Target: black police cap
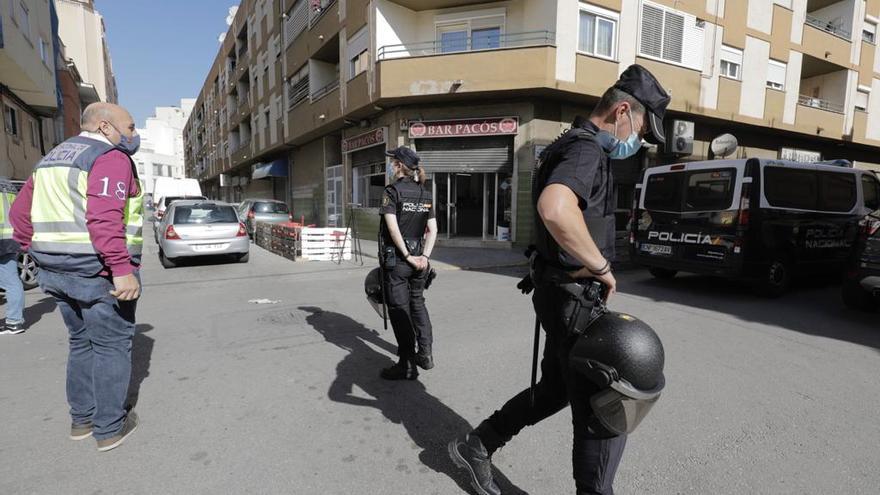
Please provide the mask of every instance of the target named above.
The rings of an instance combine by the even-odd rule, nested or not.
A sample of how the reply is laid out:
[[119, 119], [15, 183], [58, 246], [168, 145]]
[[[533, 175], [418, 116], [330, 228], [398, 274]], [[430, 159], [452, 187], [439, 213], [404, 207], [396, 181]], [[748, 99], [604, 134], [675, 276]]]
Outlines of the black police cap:
[[385, 155], [400, 161], [402, 163], [408, 168], [414, 170], [419, 167], [420, 157], [415, 151], [405, 146], [402, 146], [392, 150], [386, 151]]
[[663, 124], [666, 108], [670, 101], [670, 97], [657, 80], [649, 71], [640, 65], [634, 64], [628, 67], [621, 75], [613, 87], [630, 95], [642, 104], [647, 110], [646, 116], [649, 122], [650, 132], [645, 135], [646, 140], [655, 144], [662, 144], [665, 140], [665, 133]]

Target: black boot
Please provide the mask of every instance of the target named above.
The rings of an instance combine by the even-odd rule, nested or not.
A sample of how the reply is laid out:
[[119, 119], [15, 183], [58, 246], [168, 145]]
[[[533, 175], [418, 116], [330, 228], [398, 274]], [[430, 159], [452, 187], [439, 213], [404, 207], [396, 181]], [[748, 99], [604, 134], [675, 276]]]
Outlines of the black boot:
[[420, 345], [418, 353], [416, 357], [416, 364], [421, 368], [425, 370], [429, 370], [433, 368], [434, 364], [432, 354], [432, 350], [431, 345]]
[[449, 454], [453, 462], [459, 467], [465, 469], [469, 472], [473, 487], [479, 495], [501, 495], [501, 490], [493, 480], [491, 459], [485, 447], [479, 437], [471, 433], [462, 437], [452, 440], [448, 445]]
[[388, 380], [416, 380], [419, 375], [414, 359], [410, 358], [400, 358], [398, 363], [390, 367], [383, 369], [380, 374], [381, 378]]

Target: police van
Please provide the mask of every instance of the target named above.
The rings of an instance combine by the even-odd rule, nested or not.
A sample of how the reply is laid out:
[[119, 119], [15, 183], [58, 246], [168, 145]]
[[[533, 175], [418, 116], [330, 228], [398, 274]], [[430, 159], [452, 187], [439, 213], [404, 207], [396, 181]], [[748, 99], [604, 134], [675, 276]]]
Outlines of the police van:
[[679, 271], [750, 280], [761, 295], [779, 296], [788, 288], [795, 273], [808, 267], [813, 274], [821, 271], [840, 272], [851, 255], [864, 217], [872, 210], [873, 195], [864, 193], [878, 187], [878, 178], [871, 172], [855, 169], [846, 161], [807, 164], [781, 160], [751, 158], [747, 159], [703, 161], [653, 167], [644, 171], [635, 193], [630, 239], [632, 260], [648, 269], [657, 278], [672, 278]]

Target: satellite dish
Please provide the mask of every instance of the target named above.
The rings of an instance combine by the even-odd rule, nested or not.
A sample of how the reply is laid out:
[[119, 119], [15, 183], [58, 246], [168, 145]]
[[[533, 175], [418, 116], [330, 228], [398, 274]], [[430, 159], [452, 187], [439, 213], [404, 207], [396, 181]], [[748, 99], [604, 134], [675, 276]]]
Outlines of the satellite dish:
[[715, 138], [711, 143], [710, 147], [714, 155], [721, 158], [726, 157], [734, 153], [738, 146], [738, 142], [735, 136], [726, 133]]

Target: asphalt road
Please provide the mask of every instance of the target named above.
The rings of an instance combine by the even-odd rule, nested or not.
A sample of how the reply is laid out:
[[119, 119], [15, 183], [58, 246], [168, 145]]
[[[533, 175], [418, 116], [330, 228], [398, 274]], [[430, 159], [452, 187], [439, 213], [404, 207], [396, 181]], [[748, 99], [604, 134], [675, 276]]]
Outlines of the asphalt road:
[[[288, 261], [254, 247], [248, 264], [212, 263], [162, 270], [151, 245], [143, 273], [145, 291], [138, 310], [139, 330], [134, 340], [132, 393], [142, 426], [120, 449], [98, 454], [93, 441], [68, 441], [69, 420], [65, 398], [66, 333], [52, 302], [35, 290], [27, 295], [30, 330], [19, 336], [0, 336], [0, 494], [119, 493], [150, 494], [252, 493], [319, 494], [463, 494], [467, 482], [446, 457], [445, 442], [476, 424], [529, 382], [531, 343], [531, 302], [514, 288], [516, 268], [493, 272], [443, 270], [427, 297], [435, 328], [437, 367], [415, 382], [391, 383], [380, 381], [377, 370], [391, 362], [394, 338], [363, 299], [362, 282], [369, 267]], [[876, 494], [880, 485], [880, 380], [880, 316], [849, 312], [839, 301], [836, 286], [810, 286], [775, 301], [756, 299], [745, 287], [701, 277], [685, 277], [662, 283], [639, 271], [619, 274], [620, 292], [611, 307], [646, 319], [661, 335], [667, 352], [667, 391], [638, 431], [631, 436], [615, 488], [619, 494], [829, 494]], [[570, 463], [570, 413], [566, 410], [519, 435], [494, 457], [505, 494], [573, 494]], [[263, 298], [278, 302], [270, 305], [247, 302]]]

